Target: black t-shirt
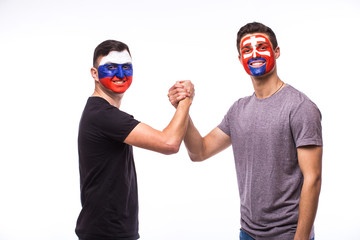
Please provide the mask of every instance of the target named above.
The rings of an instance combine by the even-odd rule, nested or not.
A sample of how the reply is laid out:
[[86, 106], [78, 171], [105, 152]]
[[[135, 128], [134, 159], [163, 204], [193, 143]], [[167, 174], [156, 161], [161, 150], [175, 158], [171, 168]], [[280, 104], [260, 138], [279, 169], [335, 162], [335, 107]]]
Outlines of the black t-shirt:
[[79, 238], [87, 240], [133, 240], [139, 238], [138, 229], [138, 198], [136, 172], [133, 157], [132, 146], [123, 142], [130, 132], [136, 127], [139, 122], [130, 115], [109, 104], [105, 99], [98, 97], [90, 97], [87, 102], [80, 121], [79, 129], [78, 142], [80, 177], [81, 197], [82, 209], [77, 221], [76, 232]]

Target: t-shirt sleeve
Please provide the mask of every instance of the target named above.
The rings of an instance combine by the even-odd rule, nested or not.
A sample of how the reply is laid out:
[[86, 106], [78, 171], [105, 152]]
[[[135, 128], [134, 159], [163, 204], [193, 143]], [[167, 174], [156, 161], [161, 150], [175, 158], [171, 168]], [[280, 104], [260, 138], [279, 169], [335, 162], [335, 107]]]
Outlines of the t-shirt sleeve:
[[305, 100], [299, 104], [290, 117], [291, 130], [292, 132], [296, 147], [306, 146], [309, 145], [313, 145], [322, 146], [323, 144], [322, 138], [321, 113], [315, 104], [309, 100]]
[[102, 120], [99, 122], [102, 124], [101, 128], [105, 136], [110, 138], [116, 141], [123, 142], [130, 133], [140, 122], [137, 120], [131, 115], [116, 108], [108, 108], [110, 109], [106, 109], [102, 115]]
[[223, 132], [229, 136], [231, 136], [230, 125], [230, 121], [232, 113], [233, 107], [233, 105], [228, 111], [224, 117], [222, 121], [218, 126], [219, 129], [223, 131]]

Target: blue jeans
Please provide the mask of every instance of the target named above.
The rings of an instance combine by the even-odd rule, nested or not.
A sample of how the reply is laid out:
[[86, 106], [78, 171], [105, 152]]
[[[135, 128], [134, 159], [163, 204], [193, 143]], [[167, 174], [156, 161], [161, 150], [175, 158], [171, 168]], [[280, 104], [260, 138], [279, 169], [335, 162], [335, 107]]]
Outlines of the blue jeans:
[[244, 231], [241, 229], [240, 232], [240, 240], [256, 240], [253, 238]]
[[[244, 231], [241, 229], [240, 232], [240, 240], [256, 240], [253, 238]], [[311, 238], [313, 239], [309, 239], [311, 240], [315, 240], [315, 238]]]

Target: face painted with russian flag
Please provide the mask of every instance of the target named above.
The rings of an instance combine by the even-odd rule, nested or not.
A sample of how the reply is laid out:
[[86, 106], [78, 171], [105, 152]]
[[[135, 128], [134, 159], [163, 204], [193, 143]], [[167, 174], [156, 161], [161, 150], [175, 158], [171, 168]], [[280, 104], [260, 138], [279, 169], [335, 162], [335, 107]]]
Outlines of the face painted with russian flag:
[[275, 64], [275, 60], [274, 51], [272, 50], [272, 46], [269, 40], [266, 36], [259, 34], [250, 34], [252, 35], [245, 36], [242, 40], [240, 44], [241, 58], [242, 58], [243, 66], [248, 74], [254, 76], [260, 76], [270, 72], [274, 68]]
[[106, 56], [102, 58], [99, 64], [98, 71], [98, 75], [100, 83], [105, 87], [110, 90], [116, 93], [124, 93], [130, 86], [132, 82], [133, 73], [132, 60], [128, 51], [125, 50], [120, 52], [116, 51], [112, 51]]

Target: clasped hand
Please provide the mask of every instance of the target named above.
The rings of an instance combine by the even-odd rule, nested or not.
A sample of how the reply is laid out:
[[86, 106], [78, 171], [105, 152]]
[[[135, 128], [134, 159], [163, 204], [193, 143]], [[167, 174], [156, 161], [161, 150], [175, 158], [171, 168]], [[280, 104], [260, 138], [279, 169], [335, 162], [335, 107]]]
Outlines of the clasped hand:
[[169, 100], [176, 109], [179, 103], [179, 102], [188, 97], [191, 101], [192, 101], [195, 95], [195, 91], [194, 86], [189, 79], [184, 81], [178, 81], [170, 88], [168, 92], [168, 96]]

